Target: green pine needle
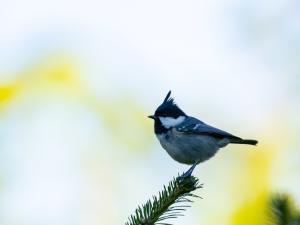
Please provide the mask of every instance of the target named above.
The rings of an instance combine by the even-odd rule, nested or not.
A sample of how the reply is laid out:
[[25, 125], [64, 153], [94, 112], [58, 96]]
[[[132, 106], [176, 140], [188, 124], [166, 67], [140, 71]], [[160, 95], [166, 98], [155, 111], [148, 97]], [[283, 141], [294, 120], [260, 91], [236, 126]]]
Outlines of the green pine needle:
[[270, 205], [270, 211], [269, 215], [270, 220], [270, 224], [275, 225], [300, 225], [300, 216], [296, 207], [290, 196], [289, 196], [285, 194], [276, 194], [271, 198]]
[[165, 225], [171, 225], [164, 222], [164, 220], [178, 218], [176, 217], [182, 216], [186, 208], [190, 207], [188, 203], [192, 202], [188, 197], [199, 197], [191, 193], [195, 190], [203, 186], [198, 184], [198, 180], [195, 176], [183, 177], [178, 176], [168, 183], [168, 187], [164, 186], [163, 190], [159, 192], [158, 196], [153, 196], [152, 200], [148, 200], [144, 205], [140, 206], [135, 210], [135, 214], [130, 216], [125, 224], [126, 225], [152, 225], [156, 224]]

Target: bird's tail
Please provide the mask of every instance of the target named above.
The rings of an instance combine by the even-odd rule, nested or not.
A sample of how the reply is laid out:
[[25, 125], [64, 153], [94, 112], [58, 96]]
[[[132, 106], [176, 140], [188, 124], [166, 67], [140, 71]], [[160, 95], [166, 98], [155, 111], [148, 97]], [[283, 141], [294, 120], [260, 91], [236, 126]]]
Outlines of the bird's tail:
[[257, 140], [245, 139], [232, 139], [231, 138], [230, 143], [235, 144], [246, 144], [251, 145], [255, 145], [259, 142]]

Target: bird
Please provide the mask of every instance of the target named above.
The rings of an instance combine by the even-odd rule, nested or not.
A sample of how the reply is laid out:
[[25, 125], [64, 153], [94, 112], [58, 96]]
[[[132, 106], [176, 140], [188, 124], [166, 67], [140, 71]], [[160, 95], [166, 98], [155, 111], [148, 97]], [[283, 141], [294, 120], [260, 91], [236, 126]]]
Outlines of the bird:
[[171, 157], [176, 161], [183, 164], [192, 165], [186, 172], [182, 174], [182, 177], [186, 177], [191, 176], [194, 169], [197, 165], [211, 158], [217, 153], [219, 149], [231, 144], [236, 144], [257, 145], [258, 141], [251, 139], [244, 139], [209, 125], [192, 116], [188, 116], [175, 102], [171, 95], [171, 91], [169, 91], [164, 100], [155, 111], [154, 115], [147, 116], [154, 120], [154, 132], [161, 145]]

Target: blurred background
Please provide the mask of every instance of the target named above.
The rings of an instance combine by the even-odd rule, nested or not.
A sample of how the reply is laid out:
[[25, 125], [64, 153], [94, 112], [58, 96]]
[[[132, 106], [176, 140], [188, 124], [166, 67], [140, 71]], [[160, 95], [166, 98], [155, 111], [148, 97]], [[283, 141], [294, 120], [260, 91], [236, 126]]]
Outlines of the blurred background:
[[265, 224], [265, 206], [271, 193], [282, 192], [290, 194], [296, 202], [300, 202], [300, 135], [300, 67], [300, 2], [295, 0], [257, 1], [232, 0], [222, 1], [116, 1], [69, 1], [3, 0], [0, 9], [0, 225], [76, 225], [123, 224], [136, 207], [158, 192], [173, 177], [189, 168], [173, 161], [160, 146], [153, 133], [153, 122], [147, 118], [162, 101], [169, 89], [178, 104], [188, 113], [212, 125], [239, 136], [259, 140], [259, 146], [230, 146], [222, 150], [211, 160], [201, 164], [195, 169], [195, 174], [205, 186], [196, 193], [204, 198], [196, 201], [183, 217], [171, 222], [175, 224], [235, 225]]

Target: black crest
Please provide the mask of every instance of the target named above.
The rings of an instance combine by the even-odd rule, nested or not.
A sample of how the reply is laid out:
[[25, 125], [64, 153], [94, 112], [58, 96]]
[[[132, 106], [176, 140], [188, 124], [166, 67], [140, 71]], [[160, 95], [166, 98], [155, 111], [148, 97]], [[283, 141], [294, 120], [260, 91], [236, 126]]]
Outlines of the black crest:
[[162, 104], [156, 109], [155, 114], [156, 117], [162, 116], [163, 117], [170, 117], [177, 118], [180, 116], [186, 116], [186, 114], [178, 107], [173, 98], [169, 97], [171, 96], [171, 91], [169, 91], [164, 100]]
[[171, 89], [167, 94], [163, 102], [166, 103], [164, 102], [170, 101], [174, 102], [174, 99], [172, 98], [170, 98], [171, 93]]

